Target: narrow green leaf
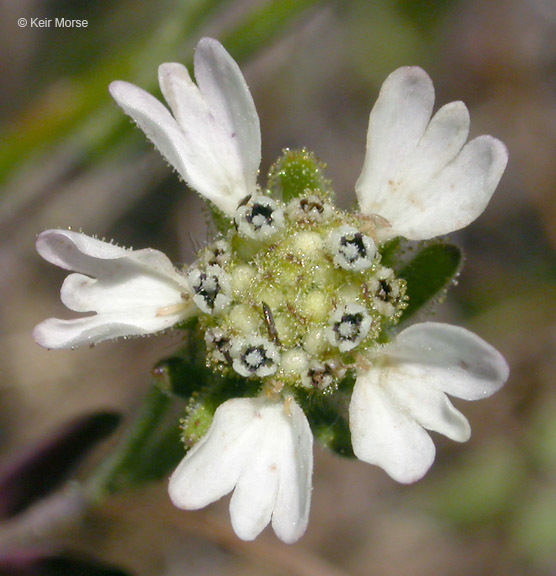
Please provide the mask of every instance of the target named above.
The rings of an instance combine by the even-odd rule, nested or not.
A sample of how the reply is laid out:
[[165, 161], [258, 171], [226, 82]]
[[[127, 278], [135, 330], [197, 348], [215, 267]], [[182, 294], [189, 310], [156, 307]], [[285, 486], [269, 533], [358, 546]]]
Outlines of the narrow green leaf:
[[416, 313], [424, 306], [442, 297], [451, 283], [455, 280], [461, 269], [463, 256], [461, 250], [455, 245], [444, 243], [439, 243], [425, 247], [399, 272], [399, 276], [407, 280], [407, 295], [409, 299], [407, 308], [403, 312], [400, 321], [406, 321]]
[[239, 25], [227, 34], [221, 36], [221, 41], [236, 60], [241, 60], [255, 52], [277, 35], [293, 20], [309, 9], [319, 4], [326, 4], [321, 0], [273, 0], [263, 3], [256, 3], [254, 8]]

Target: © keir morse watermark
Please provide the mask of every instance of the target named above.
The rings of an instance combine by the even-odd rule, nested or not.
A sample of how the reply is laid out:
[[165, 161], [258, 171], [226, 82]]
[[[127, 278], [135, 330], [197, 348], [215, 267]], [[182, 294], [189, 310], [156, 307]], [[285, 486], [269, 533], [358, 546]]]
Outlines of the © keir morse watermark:
[[19, 18], [17, 22], [20, 28], [27, 28], [25, 27], [34, 28], [87, 28], [89, 23], [87, 19], [82, 19], [54, 18], [40, 18]]

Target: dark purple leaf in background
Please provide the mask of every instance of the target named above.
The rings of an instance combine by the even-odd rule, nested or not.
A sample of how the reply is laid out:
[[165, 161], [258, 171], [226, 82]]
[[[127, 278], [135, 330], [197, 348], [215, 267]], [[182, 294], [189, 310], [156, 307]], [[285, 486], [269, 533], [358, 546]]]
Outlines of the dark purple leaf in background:
[[24, 452], [0, 470], [0, 518], [12, 517], [62, 483], [94, 446], [114, 431], [120, 420], [120, 415], [112, 412], [100, 412], [80, 417], [64, 425], [58, 430]]
[[131, 576], [129, 573], [115, 567], [105, 564], [94, 559], [82, 556], [76, 556], [70, 553], [58, 553], [36, 550], [24, 550], [6, 554], [0, 554], [0, 576]]

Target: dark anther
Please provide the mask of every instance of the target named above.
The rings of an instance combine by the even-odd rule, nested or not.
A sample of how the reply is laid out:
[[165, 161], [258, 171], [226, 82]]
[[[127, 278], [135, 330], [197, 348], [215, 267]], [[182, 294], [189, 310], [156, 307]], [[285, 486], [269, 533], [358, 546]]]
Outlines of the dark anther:
[[200, 272], [199, 286], [195, 288], [195, 292], [202, 297], [210, 309], [214, 309], [215, 301], [221, 289], [219, 281], [216, 275], [207, 276], [206, 272]]
[[327, 387], [333, 383], [334, 377], [332, 370], [328, 364], [326, 364], [321, 367], [315, 368], [311, 368], [308, 373], [312, 386], [316, 388], [322, 389]]
[[360, 334], [360, 327], [364, 316], [360, 313], [350, 314], [352, 313], [347, 313], [342, 316], [340, 321], [334, 323], [333, 330], [337, 335], [339, 340], [355, 342]]
[[232, 358], [230, 352], [230, 341], [228, 337], [222, 335], [214, 338], [213, 343], [215, 347], [224, 357], [227, 363], [230, 365], [232, 364]]
[[316, 200], [310, 200], [307, 198], [302, 198], [299, 203], [299, 204], [304, 213], [309, 213], [315, 209], [321, 215], [324, 211], [324, 206], [320, 201]]
[[272, 313], [270, 308], [265, 302], [262, 303], [264, 320], [267, 327], [269, 337], [276, 345], [280, 346], [280, 342], [277, 331], [274, 321]]
[[249, 201], [251, 198], [251, 194], [247, 195], [243, 198], [242, 198], [238, 204], [237, 208], [239, 208], [246, 205]]
[[367, 257], [367, 251], [363, 241], [363, 237], [361, 233], [355, 233], [351, 239], [349, 239], [345, 236], [342, 236], [340, 240], [340, 247], [354, 246], [356, 249], [356, 253], [351, 255], [349, 250], [343, 250], [340, 248], [341, 252], [345, 258], [349, 263], [352, 263], [358, 259]]
[[[256, 229], [260, 229], [264, 224], [271, 225], [272, 221], [272, 214], [274, 210], [271, 206], [267, 206], [260, 204], [254, 204], [249, 214], [246, 215], [246, 219], [248, 223], [252, 224]], [[257, 216], [262, 216], [266, 222], [261, 223], [259, 219], [255, 220]]]
[[241, 360], [245, 368], [252, 373], [256, 373], [261, 367], [266, 366], [264, 367], [270, 366], [274, 362], [267, 356], [267, 352], [263, 345], [257, 346], [248, 346], [245, 351], [241, 356]]
[[385, 280], [380, 280], [379, 283], [380, 286], [377, 292], [376, 296], [385, 302], [390, 302], [395, 299], [392, 296], [392, 286]]

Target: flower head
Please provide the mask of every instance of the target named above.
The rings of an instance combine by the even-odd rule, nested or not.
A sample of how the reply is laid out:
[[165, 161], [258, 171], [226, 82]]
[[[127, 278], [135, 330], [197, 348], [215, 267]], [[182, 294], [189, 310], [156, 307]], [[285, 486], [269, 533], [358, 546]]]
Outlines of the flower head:
[[[421, 478], [433, 462], [435, 449], [427, 430], [437, 431], [457, 441], [467, 441], [471, 430], [465, 417], [451, 405], [446, 394], [473, 401], [493, 394], [508, 378], [508, 367], [501, 355], [477, 336], [461, 328], [435, 323], [416, 324], [400, 331], [396, 328], [408, 305], [409, 283], [388, 254], [389, 240], [400, 236], [410, 240], [424, 240], [463, 228], [483, 212], [501, 177], [508, 159], [504, 144], [487, 135], [468, 141], [469, 115], [463, 102], [447, 103], [433, 117], [434, 92], [431, 80], [421, 68], [401, 68], [387, 78], [370, 116], [365, 163], [355, 188], [360, 210], [352, 214], [338, 209], [321, 166], [310, 153], [287, 151], [271, 170], [267, 190], [257, 186], [261, 141], [258, 117], [249, 91], [237, 64], [216, 40], [202, 39], [195, 54], [195, 85], [184, 66], [164, 63], [159, 70], [160, 87], [170, 109], [139, 88], [125, 82], [111, 83], [110, 94], [193, 189], [219, 209], [227, 220], [226, 232], [199, 252], [197, 260], [184, 272], [174, 269], [165, 256], [153, 250], [130, 251], [72, 232], [48, 231], [39, 236], [36, 247], [45, 259], [73, 271], [62, 287], [62, 301], [77, 312], [94, 311], [96, 315], [69, 321], [50, 319], [36, 327], [36, 341], [49, 347], [71, 347], [88, 342], [160, 331], [194, 315], [206, 353], [206, 364], [216, 373], [213, 389], [200, 383], [190, 402], [184, 425], [184, 443], [192, 447], [170, 479], [170, 496], [177, 506], [188, 509], [201, 508], [234, 490], [230, 506], [233, 528], [242, 539], [254, 539], [271, 520], [275, 533], [286, 542], [296, 541], [307, 528], [312, 475], [312, 426], [318, 430], [327, 418], [331, 427], [344, 421], [346, 381], [356, 379], [349, 405], [349, 431], [355, 457], [381, 467], [397, 481], [408, 483]], [[238, 379], [255, 394], [251, 398], [236, 386]], [[209, 418], [200, 429], [193, 414]]]

